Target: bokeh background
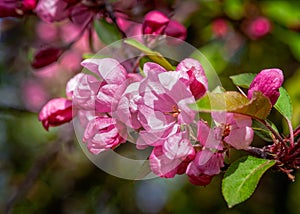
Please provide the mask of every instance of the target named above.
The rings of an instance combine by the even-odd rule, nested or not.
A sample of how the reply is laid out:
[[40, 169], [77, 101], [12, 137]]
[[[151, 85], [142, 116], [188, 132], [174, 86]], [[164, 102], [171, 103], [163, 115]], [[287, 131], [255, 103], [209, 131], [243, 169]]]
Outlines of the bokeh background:
[[[23, 213], [173, 213], [219, 213], [242, 214], [253, 213], [279, 214], [287, 213], [296, 214], [300, 213], [300, 174], [296, 172], [296, 182], [289, 181], [286, 175], [271, 170], [264, 175], [252, 197], [245, 202], [229, 210], [221, 194], [221, 182], [222, 174], [214, 178], [211, 184], [205, 187], [199, 187], [191, 185], [185, 176], [178, 176], [173, 179], [156, 179], [141, 181], [124, 180], [105, 173], [90, 162], [82, 151], [74, 135], [72, 123], [45, 131], [37, 118], [39, 110], [49, 99], [65, 95], [65, 84], [72, 76], [81, 71], [80, 62], [84, 53], [92, 53], [88, 40], [88, 34], [84, 34], [76, 43], [61, 56], [57, 62], [39, 69], [33, 69], [30, 64], [33, 49], [45, 44], [58, 44], [71, 41], [78, 35], [79, 27], [67, 22], [51, 24], [40, 21], [35, 15], [21, 18], [0, 18], [0, 212]], [[230, 75], [249, 72], [256, 73], [265, 68], [277, 67], [283, 70], [285, 78], [284, 86], [290, 95], [293, 103], [293, 124], [295, 128], [300, 122], [300, 1], [208, 0], [169, 1], [171, 0], [149, 1], [127, 1], [126, 10], [134, 17], [142, 17], [148, 10], [157, 9], [166, 12], [172, 11], [172, 17], [185, 25], [189, 31], [186, 41], [201, 51], [208, 59], [218, 73], [224, 87], [228, 90], [236, 90], [229, 78]], [[283, 133], [287, 133], [285, 123], [275, 110], [269, 117]], [[105, 46], [93, 33], [94, 39], [94, 46], [97, 51]], [[265, 145], [257, 139], [255, 145]]]

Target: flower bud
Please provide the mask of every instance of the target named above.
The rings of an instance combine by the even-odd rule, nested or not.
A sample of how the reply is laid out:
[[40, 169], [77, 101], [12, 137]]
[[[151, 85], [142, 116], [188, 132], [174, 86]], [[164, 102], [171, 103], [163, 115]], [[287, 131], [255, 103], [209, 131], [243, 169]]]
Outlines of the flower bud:
[[220, 18], [215, 20], [212, 22], [211, 28], [212, 26], [212, 31], [215, 36], [218, 37], [218, 38], [223, 37], [228, 33], [229, 29], [228, 29], [229, 27], [227, 21], [224, 19]]
[[269, 20], [267, 18], [263, 17], [258, 17], [250, 23], [247, 29], [247, 33], [251, 39], [258, 39], [268, 34], [271, 30], [271, 24]]
[[165, 34], [168, 36], [177, 38], [183, 40], [185, 40], [187, 34], [187, 30], [186, 30], [185, 26], [184, 26], [180, 23], [175, 20], [170, 20], [170, 21], [167, 26], [165, 30]]
[[57, 61], [62, 54], [63, 52], [63, 50], [58, 48], [47, 48], [43, 49], [40, 49], [35, 55], [33, 60], [31, 64], [32, 67], [36, 69], [44, 67], [53, 63]]
[[143, 34], [152, 34], [154, 35], [163, 34], [163, 33], [167, 26], [170, 20], [169, 19], [169, 18], [159, 11], [150, 11], [150, 12], [146, 14], [142, 27]]
[[48, 130], [50, 126], [58, 126], [62, 124], [66, 123], [72, 120], [72, 101], [64, 98], [56, 98], [51, 100], [41, 109], [41, 110], [39, 114], [39, 121], [41, 121], [45, 129]]
[[284, 81], [284, 77], [282, 71], [279, 69], [273, 68], [271, 69], [265, 69], [260, 72], [254, 79], [252, 82], [248, 91], [248, 99], [251, 99], [254, 92], [254, 91], [258, 91], [262, 92], [265, 96], [269, 98], [273, 106], [275, 104], [277, 100], [280, 95], [279, 89]]

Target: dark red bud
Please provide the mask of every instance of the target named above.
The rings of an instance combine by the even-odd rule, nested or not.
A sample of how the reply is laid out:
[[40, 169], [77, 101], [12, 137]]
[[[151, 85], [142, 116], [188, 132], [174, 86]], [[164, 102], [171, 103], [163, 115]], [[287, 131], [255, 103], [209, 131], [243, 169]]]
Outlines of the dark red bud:
[[57, 61], [62, 54], [63, 53], [63, 49], [57, 48], [47, 48], [43, 49], [40, 49], [35, 55], [33, 60], [31, 64], [32, 67], [36, 69], [44, 67], [53, 63]]

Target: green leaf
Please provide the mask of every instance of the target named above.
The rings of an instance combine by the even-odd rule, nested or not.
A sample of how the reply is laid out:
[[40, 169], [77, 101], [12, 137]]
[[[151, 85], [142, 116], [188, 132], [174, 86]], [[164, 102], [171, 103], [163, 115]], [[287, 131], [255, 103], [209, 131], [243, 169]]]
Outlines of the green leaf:
[[265, 14], [277, 22], [282, 24], [286, 26], [298, 26], [300, 23], [300, 11], [299, 9], [300, 5], [299, 1], [263, 1], [261, 5], [262, 5], [262, 9]]
[[271, 110], [272, 106], [268, 98], [264, 96], [261, 92], [255, 92], [251, 100], [248, 100], [246, 97], [239, 93], [234, 91], [228, 91], [224, 93], [216, 93], [208, 92], [205, 96], [198, 100], [195, 104], [191, 104], [190, 107], [195, 110], [202, 112], [223, 111], [242, 114], [250, 116], [254, 118], [261, 119], [265, 119], [269, 114]]
[[103, 19], [99, 19], [101, 20], [95, 20], [94, 23], [94, 27], [98, 36], [103, 43], [106, 44], [110, 44], [121, 39], [122, 39], [121, 33], [119, 31], [117, 27], [113, 24], [109, 23]]
[[158, 52], [156, 51], [154, 51], [147, 47], [143, 44], [133, 39], [126, 39], [124, 42], [129, 45], [136, 48], [137, 49], [141, 51], [149, 57], [152, 61], [157, 63], [166, 69], [170, 71], [174, 70], [173, 66]]
[[229, 208], [230, 208], [244, 201], [250, 197], [253, 193], [256, 188], [259, 181], [262, 175], [271, 167], [275, 164], [275, 160], [270, 160], [262, 159], [251, 156], [246, 156], [232, 163], [226, 172], [223, 179], [222, 184], [222, 192], [225, 199], [227, 203]]
[[255, 120], [253, 120], [252, 127], [256, 135], [257, 135], [262, 139], [267, 142], [272, 142], [272, 140], [271, 135], [272, 135], [271, 131], [264, 126], [264, 125], [259, 122]]
[[230, 77], [235, 85], [243, 88], [249, 88], [251, 83], [257, 74], [253, 73], [242, 73], [244, 74], [240, 74], [231, 76]]
[[281, 87], [279, 90], [280, 94], [280, 95], [274, 107], [286, 118], [291, 121], [292, 119], [292, 111], [293, 113], [292, 105], [290, 97], [288, 93], [285, 89]]

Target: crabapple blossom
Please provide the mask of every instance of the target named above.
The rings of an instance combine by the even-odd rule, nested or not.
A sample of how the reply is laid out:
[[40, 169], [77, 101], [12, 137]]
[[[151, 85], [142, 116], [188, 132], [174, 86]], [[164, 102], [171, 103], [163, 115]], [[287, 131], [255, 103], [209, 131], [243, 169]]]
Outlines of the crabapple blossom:
[[97, 105], [96, 98], [97, 100], [97, 93], [100, 87], [101, 87], [101, 83], [97, 78], [92, 75], [86, 74], [78, 74], [70, 80], [67, 84], [66, 93], [67, 91], [67, 97], [72, 96], [73, 104], [76, 108], [80, 109], [89, 110], [94, 110]]
[[[176, 124], [189, 124], [194, 120], [195, 112], [187, 106], [187, 105], [196, 101], [190, 91], [179, 79], [181, 72], [165, 72], [159, 67], [152, 64], [147, 64], [144, 68], [144, 72], [146, 73], [146, 77], [140, 82], [139, 93], [142, 99], [139, 99], [138, 106], [139, 111], [138, 116], [140, 122], [144, 129], [141, 133], [141, 138], [137, 145], [140, 143], [145, 145], [141, 139], [145, 139], [142, 134], [151, 135], [153, 134], [159, 137], [168, 136], [168, 133], [171, 133], [172, 127]], [[151, 145], [157, 144], [157, 141], [152, 141]]]
[[138, 91], [140, 84], [140, 82], [136, 82], [130, 83], [132, 84], [126, 82], [126, 83], [121, 86], [118, 90], [115, 96], [119, 99], [114, 99], [113, 106], [112, 104], [113, 117], [116, 118], [121, 121], [129, 127], [134, 129], [138, 129], [141, 128], [141, 124], [138, 119], [138, 110], [137, 101], [141, 98]]
[[199, 185], [203, 186], [208, 185], [213, 177], [214, 176], [220, 173], [222, 171], [220, 170], [224, 165], [224, 157], [223, 153], [213, 152], [209, 150], [202, 150], [197, 152], [194, 160], [189, 164], [186, 172], [188, 176], [191, 183], [195, 185]]
[[215, 129], [217, 133], [217, 138], [222, 140], [230, 145], [236, 149], [247, 149], [247, 147], [251, 144], [253, 140], [254, 132], [252, 128], [251, 127], [252, 123], [252, 119], [250, 117], [239, 114], [232, 113], [218, 112], [214, 112], [213, 111], [212, 116], [215, 122], [217, 123], [217, 127]]
[[174, 177], [176, 174], [180, 174], [184, 173], [188, 163], [193, 159], [195, 155], [195, 151], [193, 147], [188, 138], [188, 135], [186, 131], [180, 131], [180, 128], [177, 124], [177, 133], [171, 136], [167, 139], [165, 141], [161, 146], [154, 147], [152, 152], [149, 158], [151, 170], [156, 174], [161, 177], [170, 178]]
[[107, 58], [102, 59], [89, 59], [82, 61], [82, 65], [99, 76], [103, 80], [100, 87], [97, 91], [96, 98], [97, 105], [96, 107], [98, 112], [112, 112], [112, 102], [114, 98], [116, 92], [120, 86], [125, 81], [127, 77], [127, 73], [124, 67], [117, 61], [113, 59]]
[[224, 161], [223, 146], [220, 139], [215, 135], [216, 130], [210, 128], [206, 123], [202, 121], [198, 121], [198, 135], [197, 137], [201, 146], [202, 146], [202, 150], [197, 151], [195, 158], [188, 166], [186, 172], [189, 177], [190, 182], [196, 185], [205, 185], [209, 184], [213, 176], [219, 174], [221, 169], [224, 165]]
[[72, 112], [72, 101], [64, 98], [56, 98], [51, 100], [47, 103], [44, 106], [41, 110], [39, 114], [39, 119], [42, 123], [45, 129], [48, 130], [50, 126], [58, 126], [62, 124], [66, 123], [72, 120], [73, 117]]
[[248, 98], [251, 99], [253, 95], [254, 91], [258, 91], [262, 92], [265, 96], [269, 98], [272, 105], [274, 105], [280, 95], [279, 90], [284, 80], [284, 78], [283, 74], [281, 70], [276, 68], [272, 68], [270, 69], [265, 69], [260, 72], [254, 79], [252, 82], [248, 91]]
[[120, 131], [118, 127], [117, 121], [113, 118], [101, 117], [95, 117], [95, 118], [89, 121], [85, 129], [83, 140], [83, 141], [87, 143], [87, 147], [90, 152], [94, 154], [99, 154], [99, 153], [108, 149], [114, 148], [121, 144], [121, 143], [125, 143], [125, 141], [121, 136], [119, 133]]

